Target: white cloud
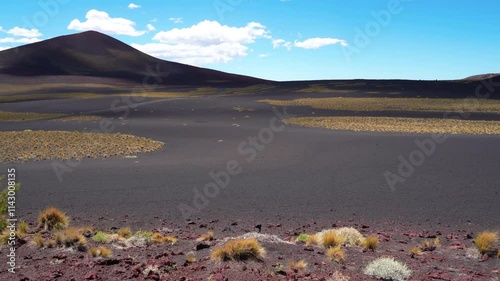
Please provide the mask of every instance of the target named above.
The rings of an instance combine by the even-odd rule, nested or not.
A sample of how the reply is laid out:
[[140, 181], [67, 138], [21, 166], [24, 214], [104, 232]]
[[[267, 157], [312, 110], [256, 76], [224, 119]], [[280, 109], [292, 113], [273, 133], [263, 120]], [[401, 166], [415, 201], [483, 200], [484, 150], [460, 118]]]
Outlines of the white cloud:
[[1, 47], [0, 45], [0, 51], [1, 51], [11, 48], [9, 47]]
[[259, 57], [264, 58], [264, 57], [268, 57], [271, 55], [269, 54], [259, 54]]
[[177, 24], [177, 23], [181, 23], [183, 22], [183, 18], [179, 17], [180, 18], [172, 18], [174, 17], [168, 19], [171, 21], [172, 21]]
[[12, 28], [6, 31], [2, 30], [1, 26], [0, 29], [1, 30], [7, 33], [15, 36], [32, 38], [41, 36], [43, 34], [41, 33], [40, 33], [38, 29], [28, 29], [17, 27]]
[[259, 23], [252, 22], [243, 27], [231, 27], [224, 25], [222, 25], [216, 21], [210, 21], [206, 20], [188, 28], [184, 28], [180, 29], [176, 28], [168, 31], [161, 31], [152, 38], [163, 43], [179, 44], [209, 45], [227, 43], [234, 43], [247, 44], [254, 43], [256, 38], [268, 38], [268, 32], [265, 27]]
[[156, 28], [151, 24], [147, 24], [147, 27], [149, 31], [154, 31]]
[[294, 44], [295, 47], [307, 49], [316, 49], [320, 48], [324, 46], [331, 45], [339, 44], [344, 47], [348, 45], [346, 41], [341, 39], [329, 38], [311, 38], [304, 41], [295, 41]]
[[271, 41], [274, 49], [278, 48], [282, 46], [288, 49], [289, 50], [291, 50], [292, 46], [292, 43], [290, 42], [288, 42], [282, 39], [275, 39]]
[[143, 35], [147, 31], [139, 31], [135, 29], [135, 23], [127, 19], [121, 18], [111, 18], [108, 13], [93, 9], [88, 11], [85, 17], [87, 20], [84, 22], [80, 22], [77, 18], [71, 21], [67, 28], [71, 30], [77, 30], [81, 31], [92, 30], [98, 31], [109, 34], [114, 34], [134, 36], [138, 36]]
[[33, 43], [41, 41], [40, 39], [36, 38], [16, 38], [8, 37], [6, 38], [2, 38], [0, 39], [0, 43], [25, 43], [23, 44]]
[[129, 9], [136, 9], [141, 8], [141, 6], [133, 3], [130, 3], [128, 6]]
[[238, 57], [243, 57], [247, 56], [248, 49], [247, 45], [254, 43], [258, 38], [270, 38], [265, 26], [258, 23], [252, 22], [242, 27], [233, 27], [222, 25], [216, 21], [210, 21], [206, 20], [190, 27], [181, 29], [177, 28], [171, 30], [158, 32], [153, 38], [157, 43], [143, 44], [132, 44], [133, 47], [138, 49], [153, 56], [179, 62], [198, 65], [202, 65], [212, 63], [226, 63]]

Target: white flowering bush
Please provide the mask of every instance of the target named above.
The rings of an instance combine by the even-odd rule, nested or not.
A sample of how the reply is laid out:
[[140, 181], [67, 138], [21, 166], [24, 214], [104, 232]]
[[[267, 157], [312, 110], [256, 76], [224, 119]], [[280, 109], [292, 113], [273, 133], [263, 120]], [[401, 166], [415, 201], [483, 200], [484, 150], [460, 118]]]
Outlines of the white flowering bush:
[[400, 281], [404, 281], [409, 279], [412, 273], [412, 269], [409, 269], [407, 265], [395, 260], [394, 258], [380, 258], [375, 260], [374, 260], [367, 265], [364, 271], [364, 274], [384, 280]]

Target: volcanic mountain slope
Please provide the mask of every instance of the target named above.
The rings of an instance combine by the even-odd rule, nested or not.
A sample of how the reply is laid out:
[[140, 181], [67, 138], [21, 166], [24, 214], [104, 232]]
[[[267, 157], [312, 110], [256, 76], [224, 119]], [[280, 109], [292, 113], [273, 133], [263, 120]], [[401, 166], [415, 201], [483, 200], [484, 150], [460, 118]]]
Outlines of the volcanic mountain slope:
[[111, 37], [94, 31], [87, 31], [81, 33], [63, 36], [11, 49], [0, 51], [0, 74], [6, 74], [16, 76], [32, 76], [65, 75], [104, 77], [113, 78], [120, 78], [140, 82], [146, 77], [151, 77], [151, 73], [160, 73], [160, 79], [156, 80], [161, 84], [187, 84], [191, 85], [222, 82], [226, 84], [251, 84], [264, 81], [251, 77], [233, 74], [166, 61], [155, 58], [139, 51], [122, 42]]

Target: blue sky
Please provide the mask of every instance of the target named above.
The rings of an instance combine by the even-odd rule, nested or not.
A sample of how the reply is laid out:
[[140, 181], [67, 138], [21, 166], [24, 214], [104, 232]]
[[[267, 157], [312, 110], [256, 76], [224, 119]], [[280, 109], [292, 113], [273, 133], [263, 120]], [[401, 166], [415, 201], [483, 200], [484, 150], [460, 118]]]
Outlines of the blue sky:
[[165, 59], [236, 73], [277, 80], [351, 79], [355, 78], [448, 79], [459, 79], [473, 74], [500, 72], [500, 1], [367, 0], [350, 1], [340, 0], [317, 1], [303, 0], [184, 0], [140, 1], [54, 0], [24, 1], [3, 0], [0, 15], [0, 50], [54, 37], [92, 29], [108, 34], [147, 53]]

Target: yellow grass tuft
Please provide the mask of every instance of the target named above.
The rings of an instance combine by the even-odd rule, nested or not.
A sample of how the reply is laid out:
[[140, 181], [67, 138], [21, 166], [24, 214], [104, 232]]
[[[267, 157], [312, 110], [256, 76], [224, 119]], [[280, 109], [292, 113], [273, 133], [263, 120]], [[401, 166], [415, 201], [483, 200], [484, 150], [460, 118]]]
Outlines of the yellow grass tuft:
[[44, 245], [44, 240], [41, 234], [39, 233], [32, 239], [34, 240], [32, 240], [35, 245], [40, 248], [42, 248]]
[[206, 232], [208, 233], [202, 234], [198, 239], [197, 237], [197, 241], [213, 241], [215, 239], [214, 232], [210, 231]]
[[27, 223], [25, 221], [21, 221], [18, 226], [18, 230], [19, 234], [23, 235], [27, 234], [28, 230], [29, 232], [29, 227]]
[[100, 256], [107, 258], [108, 257], [112, 256], [112, 251], [106, 247], [104, 246], [100, 246], [99, 248]]
[[410, 248], [409, 252], [413, 255], [411, 256], [418, 256], [423, 254], [423, 253], [419, 246], [412, 246], [414, 247]]
[[130, 238], [132, 236], [132, 232], [130, 228], [128, 227], [123, 227], [125, 228], [120, 228], [117, 232], [118, 236], [126, 239]]
[[308, 265], [308, 263], [303, 260], [298, 260], [297, 262], [291, 261], [290, 260], [288, 264], [290, 269], [294, 271], [304, 270]]
[[100, 250], [98, 248], [94, 247], [93, 247], [89, 249], [89, 253], [92, 257], [96, 257], [100, 255]]
[[177, 242], [177, 238], [173, 236], [166, 236], [161, 233], [156, 232], [155, 234], [154, 232], [150, 240], [150, 241], [155, 244], [160, 244], [167, 243], [174, 244]]
[[474, 241], [475, 244], [480, 253], [482, 254], [493, 251], [494, 250], [493, 248], [498, 241], [498, 232], [484, 231], [477, 235], [477, 236]]
[[190, 252], [186, 254], [186, 263], [195, 263], [197, 261], [196, 254], [195, 256], [194, 252]]
[[306, 245], [315, 245], [319, 244], [319, 242], [318, 235], [316, 234], [312, 235], [311, 235], [306, 238]]
[[64, 230], [59, 232], [59, 235], [56, 235], [56, 242], [67, 247], [77, 246], [79, 249], [83, 250], [87, 243], [87, 241], [85, 237], [80, 233], [79, 229], [75, 228], [68, 228]]
[[343, 263], [345, 260], [345, 253], [341, 248], [340, 246], [338, 246], [329, 248], [328, 249], [326, 253], [327, 256], [330, 260], [335, 261], [339, 263]]
[[39, 214], [38, 219], [39, 226], [46, 230], [50, 230], [55, 229], [59, 230], [63, 229], [67, 227], [69, 223], [69, 217], [58, 209], [53, 207], [49, 207], [43, 211]]
[[257, 239], [253, 238], [249, 239], [241, 239], [231, 240], [227, 242], [223, 245], [213, 250], [211, 254], [211, 260], [218, 262], [233, 261], [256, 260], [262, 260], [265, 254], [265, 250], [260, 244]]
[[371, 235], [362, 240], [361, 245], [365, 248], [369, 250], [375, 251], [378, 247], [379, 243], [379, 237], [375, 235]]
[[334, 231], [328, 231], [323, 234], [321, 243], [325, 248], [336, 247], [342, 245], [346, 240], [346, 239]]
[[500, 248], [497, 252], [497, 258], [500, 258]]

